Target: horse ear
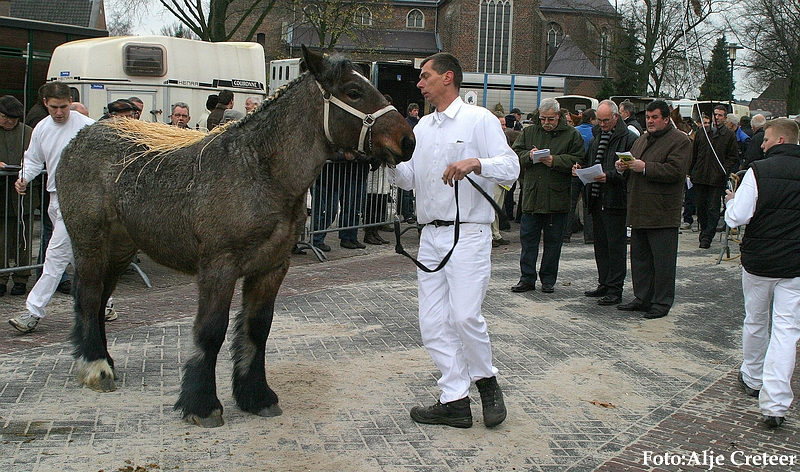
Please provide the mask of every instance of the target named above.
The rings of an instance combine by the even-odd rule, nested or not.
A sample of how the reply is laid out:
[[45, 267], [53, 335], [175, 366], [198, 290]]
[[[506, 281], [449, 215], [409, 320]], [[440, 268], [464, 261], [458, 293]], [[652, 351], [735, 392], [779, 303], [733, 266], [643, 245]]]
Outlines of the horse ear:
[[308, 49], [305, 45], [301, 45], [302, 49], [303, 58], [307, 68], [314, 76], [320, 76], [325, 67], [323, 66], [325, 65], [324, 56], [321, 54], [316, 53]]

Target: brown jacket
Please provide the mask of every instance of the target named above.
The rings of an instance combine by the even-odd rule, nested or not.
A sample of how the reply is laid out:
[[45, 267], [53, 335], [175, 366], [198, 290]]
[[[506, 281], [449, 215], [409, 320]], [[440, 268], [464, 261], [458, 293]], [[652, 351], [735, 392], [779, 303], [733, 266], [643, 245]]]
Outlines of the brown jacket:
[[645, 133], [635, 141], [631, 151], [634, 157], [646, 162], [644, 173], [626, 171], [628, 195], [627, 216], [627, 224], [635, 229], [678, 228], [680, 224], [685, 181], [692, 157], [692, 143], [684, 133], [671, 126], [666, 129], [655, 133]]

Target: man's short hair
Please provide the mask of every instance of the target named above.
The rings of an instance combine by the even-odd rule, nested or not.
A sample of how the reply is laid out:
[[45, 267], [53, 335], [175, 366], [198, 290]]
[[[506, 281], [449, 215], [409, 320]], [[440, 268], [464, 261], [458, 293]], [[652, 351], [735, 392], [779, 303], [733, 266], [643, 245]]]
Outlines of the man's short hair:
[[656, 110], [660, 110], [661, 117], [666, 118], [670, 117], [670, 108], [668, 104], [663, 100], [655, 100], [651, 102], [646, 106], [646, 111], [651, 112]]
[[797, 145], [800, 137], [800, 128], [797, 123], [797, 122], [788, 118], [777, 118], [767, 122], [764, 127], [765, 131], [772, 128], [776, 132], [778, 136], [783, 136], [788, 144], [792, 144]]
[[411, 112], [412, 110], [419, 109], [419, 105], [417, 103], [411, 102], [413, 103], [409, 103], [407, 107], [407, 112]]
[[727, 107], [723, 105], [718, 105], [714, 107], [714, 110], [720, 110], [724, 112], [726, 117], [728, 113]]
[[[598, 106], [604, 104], [608, 106], [609, 107], [612, 114], [613, 115], [619, 115], [620, 111], [620, 107], [613, 101], [609, 99], [606, 99], [601, 101]], [[586, 113], [585, 111], [584, 114]]]
[[187, 111], [187, 115], [189, 112], [189, 105], [184, 102], [175, 102], [171, 107], [171, 114], [174, 114], [176, 106], [177, 107], [185, 108]]
[[260, 96], [254, 95], [255, 96], [250, 96], [246, 98], [246, 101], [250, 101], [253, 104], [257, 106], [262, 103], [262, 99]]
[[206, 109], [210, 111], [214, 109], [218, 103], [219, 102], [219, 98], [218, 94], [212, 94], [207, 97], [206, 105]]
[[625, 100], [619, 104], [618, 109], [619, 111], [623, 111], [623, 110], [627, 112], [631, 115], [635, 115], [636, 109], [633, 103], [628, 100]]
[[218, 103], [226, 106], [230, 104], [233, 100], [234, 99], [234, 95], [232, 91], [228, 90], [222, 90], [219, 94], [219, 101]]
[[766, 118], [761, 114], [757, 114], [752, 117], [751, 122], [751, 127], [755, 129], [756, 128], [763, 128], [766, 123]]
[[589, 109], [584, 110], [581, 116], [581, 124], [585, 124], [586, 123], [591, 124], [591, 121], [596, 119], [596, 113], [594, 109], [589, 108]]
[[560, 106], [557, 100], [553, 98], [546, 98], [541, 101], [538, 108], [540, 115], [543, 110], [551, 110], [558, 114], [560, 113]]
[[58, 99], [72, 99], [70, 87], [66, 84], [62, 82], [49, 82], [42, 87], [42, 97], [45, 101], [51, 98]]
[[454, 75], [453, 82], [457, 90], [460, 90], [460, 87], [463, 80], [463, 70], [459, 61], [454, 55], [444, 52], [440, 52], [427, 57], [423, 61], [421, 65], [422, 66], [429, 62], [433, 62], [431, 68], [439, 74], [444, 74], [448, 71], [452, 71]]

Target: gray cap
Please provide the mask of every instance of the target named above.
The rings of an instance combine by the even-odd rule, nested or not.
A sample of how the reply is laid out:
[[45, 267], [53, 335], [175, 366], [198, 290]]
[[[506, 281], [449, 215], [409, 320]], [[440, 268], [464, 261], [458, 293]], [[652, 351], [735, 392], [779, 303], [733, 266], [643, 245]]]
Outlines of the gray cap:
[[24, 108], [22, 103], [18, 99], [11, 95], [7, 95], [0, 97], [0, 112], [10, 118], [22, 118], [24, 114]]

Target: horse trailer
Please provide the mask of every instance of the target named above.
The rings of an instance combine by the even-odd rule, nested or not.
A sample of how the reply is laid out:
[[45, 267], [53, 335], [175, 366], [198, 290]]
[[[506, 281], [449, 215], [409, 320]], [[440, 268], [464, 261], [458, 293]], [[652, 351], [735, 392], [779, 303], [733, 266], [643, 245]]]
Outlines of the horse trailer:
[[565, 95], [554, 98], [558, 101], [560, 107], [568, 110], [570, 113], [579, 114], [588, 109], [598, 110], [597, 109], [599, 105], [599, 101], [595, 98], [578, 95]]
[[567, 80], [563, 77], [530, 75], [474, 73], [464, 72], [460, 93], [465, 102], [484, 107], [494, 111], [500, 106], [505, 113], [509, 113], [512, 108], [519, 108], [524, 115], [537, 109], [540, 102], [546, 98], [556, 98], [565, 94]]
[[189, 105], [191, 118], [188, 125], [193, 128], [204, 128], [207, 111], [205, 107], [208, 96], [225, 89], [234, 92], [234, 108], [243, 111], [246, 98], [255, 95], [265, 97], [266, 72], [263, 48], [260, 44], [251, 42], [230, 42], [214, 43], [163, 36], [126, 36], [79, 40], [63, 44], [54, 50], [48, 72], [48, 81], [58, 80], [70, 86], [77, 99], [88, 108], [91, 117], [97, 119], [105, 112], [107, 104], [120, 98], [139, 97], [144, 103], [142, 120], [168, 122], [172, 104], [183, 101]]

